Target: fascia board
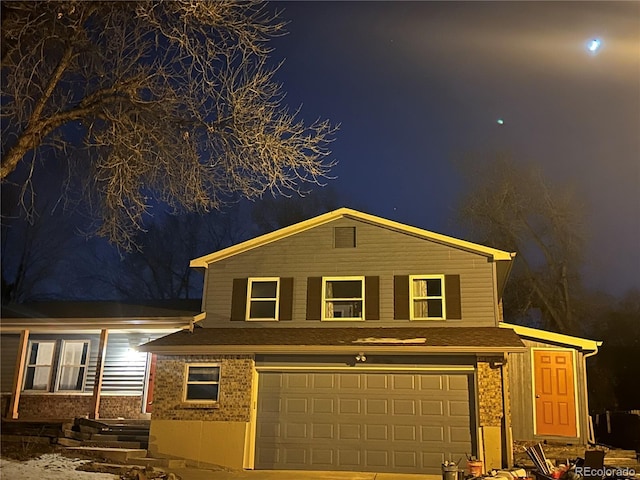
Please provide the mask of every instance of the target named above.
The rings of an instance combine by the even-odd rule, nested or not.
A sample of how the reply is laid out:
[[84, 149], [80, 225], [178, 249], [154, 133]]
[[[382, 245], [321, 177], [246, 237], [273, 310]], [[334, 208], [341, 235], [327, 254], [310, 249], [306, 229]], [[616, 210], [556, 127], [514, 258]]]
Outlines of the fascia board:
[[548, 341], [554, 343], [576, 347], [585, 350], [597, 351], [598, 347], [602, 345], [602, 341], [593, 340], [537, 329], [529, 327], [501, 322], [499, 325], [500, 328], [510, 328], [517, 334], [521, 336], [531, 338], [537, 340]]
[[344, 217], [348, 217], [375, 225], [380, 226], [446, 245], [456, 247], [474, 253], [484, 255], [495, 261], [511, 261], [515, 254], [451, 237], [393, 221], [347, 208], [342, 208], [255, 238], [213, 253], [191, 260], [190, 267], [195, 268], [208, 268], [209, 264], [253, 249]]
[[199, 315], [192, 317], [168, 317], [124, 319], [120, 318], [104, 318], [84, 319], [80, 318], [62, 319], [58, 318], [18, 319], [3, 319], [0, 323], [0, 333], [18, 333], [24, 330], [28, 330], [32, 333], [44, 333], [53, 332], [57, 333], [70, 332], [99, 332], [104, 329], [123, 331], [155, 331], [162, 330], [173, 331], [189, 327], [190, 323], [199, 319]]
[[391, 354], [395, 355], [416, 354], [498, 354], [522, 352], [526, 351], [526, 347], [431, 347], [402, 345], [388, 346], [365, 344], [343, 346], [291, 345], [197, 345], [155, 346], [146, 344], [138, 348], [139, 351], [168, 355], [228, 354], [289, 354], [294, 353], [317, 354], [356, 354], [361, 351], [370, 354]]

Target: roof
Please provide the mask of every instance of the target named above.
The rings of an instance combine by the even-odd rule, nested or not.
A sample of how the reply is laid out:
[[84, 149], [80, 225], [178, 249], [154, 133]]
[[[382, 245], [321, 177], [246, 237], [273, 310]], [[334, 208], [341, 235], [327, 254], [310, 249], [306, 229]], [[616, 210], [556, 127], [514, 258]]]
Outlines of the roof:
[[368, 214], [347, 208], [341, 208], [336, 210], [246, 241], [219, 251], [191, 260], [190, 267], [207, 268], [212, 263], [305, 231], [341, 218], [350, 218], [421, 238], [486, 256], [495, 261], [510, 261], [514, 258], [515, 254], [451, 237]]
[[188, 326], [200, 313], [201, 300], [191, 300], [163, 301], [144, 303], [101, 302], [79, 302], [59, 301], [13, 304], [2, 306], [0, 329], [3, 333], [16, 332], [26, 329], [33, 331], [98, 331], [102, 329], [120, 329], [135, 330], [158, 329], [174, 329]]
[[511, 330], [494, 327], [382, 327], [375, 328], [366, 327], [304, 327], [288, 328], [195, 328], [193, 332], [182, 331], [154, 340], [138, 348], [143, 351], [166, 354], [282, 353], [346, 353], [364, 351], [370, 353], [495, 353], [511, 351], [521, 351], [525, 348], [517, 334]]
[[581, 350], [598, 351], [598, 347], [602, 345], [602, 341], [593, 340], [542, 330], [524, 326], [506, 323], [500, 323], [500, 328], [513, 330], [517, 334], [522, 337], [549, 342], [556, 344], [570, 346], [580, 348]]

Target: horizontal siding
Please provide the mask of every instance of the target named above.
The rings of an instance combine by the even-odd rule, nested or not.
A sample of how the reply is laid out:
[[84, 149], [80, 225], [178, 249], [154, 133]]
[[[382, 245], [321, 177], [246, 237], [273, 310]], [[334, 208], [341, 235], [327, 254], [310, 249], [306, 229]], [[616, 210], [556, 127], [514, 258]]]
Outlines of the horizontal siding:
[[[148, 354], [131, 352], [129, 350], [163, 335], [163, 334], [134, 333], [128, 334], [111, 333], [108, 338], [107, 350], [105, 358], [102, 393], [109, 395], [139, 395], [143, 392], [146, 379]], [[100, 336], [96, 334], [79, 335], [61, 334], [32, 334], [29, 339], [33, 341], [44, 340], [90, 340], [89, 362], [83, 392], [92, 393], [96, 373]], [[11, 392], [19, 339], [19, 335], [2, 335], [0, 347], [2, 392], [7, 393]]]
[[143, 394], [147, 370], [147, 354], [135, 351], [134, 348], [161, 335], [137, 334], [131, 334], [113, 334], [109, 335], [103, 375], [102, 393], [107, 394], [138, 395]]
[[[419, 325], [458, 326], [496, 326], [495, 318], [492, 264], [486, 257], [389, 229], [350, 219], [340, 219], [330, 223], [231, 257], [212, 264], [207, 273], [205, 308], [207, 313], [206, 326], [248, 326], [242, 322], [229, 322], [233, 279], [254, 276], [294, 277], [293, 321], [305, 326], [316, 326], [320, 323], [306, 322], [306, 282], [308, 277], [321, 276], [380, 276], [380, 321], [376, 321], [376, 326], [405, 324], [415, 326], [415, 322], [393, 320], [393, 276], [415, 274], [459, 274], [461, 279], [462, 320], [444, 322], [424, 321]], [[333, 248], [333, 229], [337, 226], [357, 226], [357, 248]], [[279, 325], [273, 322], [267, 325], [274, 327]], [[282, 326], [293, 326], [290, 321]], [[337, 326], [336, 322], [330, 322], [330, 326]]]
[[14, 335], [4, 334], [0, 336], [0, 357], [1, 361], [0, 370], [0, 388], [2, 393], [11, 393], [13, 386], [13, 379], [19, 344], [20, 342], [20, 335]]

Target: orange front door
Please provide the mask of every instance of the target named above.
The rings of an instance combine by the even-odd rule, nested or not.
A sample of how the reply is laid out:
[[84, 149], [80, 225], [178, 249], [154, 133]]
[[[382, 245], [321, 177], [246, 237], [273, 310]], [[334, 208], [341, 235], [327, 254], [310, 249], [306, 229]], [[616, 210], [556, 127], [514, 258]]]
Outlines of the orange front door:
[[534, 350], [534, 367], [535, 375], [534, 379], [536, 420], [536, 434], [541, 435], [549, 435], [573, 437], [577, 437], [574, 383], [573, 357], [571, 351], [559, 350]]

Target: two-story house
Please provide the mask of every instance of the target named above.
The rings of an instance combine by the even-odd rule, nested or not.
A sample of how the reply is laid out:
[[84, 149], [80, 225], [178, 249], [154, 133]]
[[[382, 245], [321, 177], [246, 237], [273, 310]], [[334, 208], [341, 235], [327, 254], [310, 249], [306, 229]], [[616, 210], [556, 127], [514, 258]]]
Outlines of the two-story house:
[[442, 461], [478, 456], [489, 469], [510, 463], [512, 440], [558, 439], [583, 444], [589, 437], [585, 358], [597, 352], [598, 342], [503, 323], [502, 296], [515, 254], [498, 250], [343, 208], [193, 260], [191, 266], [204, 271], [203, 318], [197, 326], [147, 343], [141, 350], [157, 355], [154, 405], [149, 446], [153, 454], [181, 457], [200, 464], [218, 464], [239, 468], [439, 473]]

